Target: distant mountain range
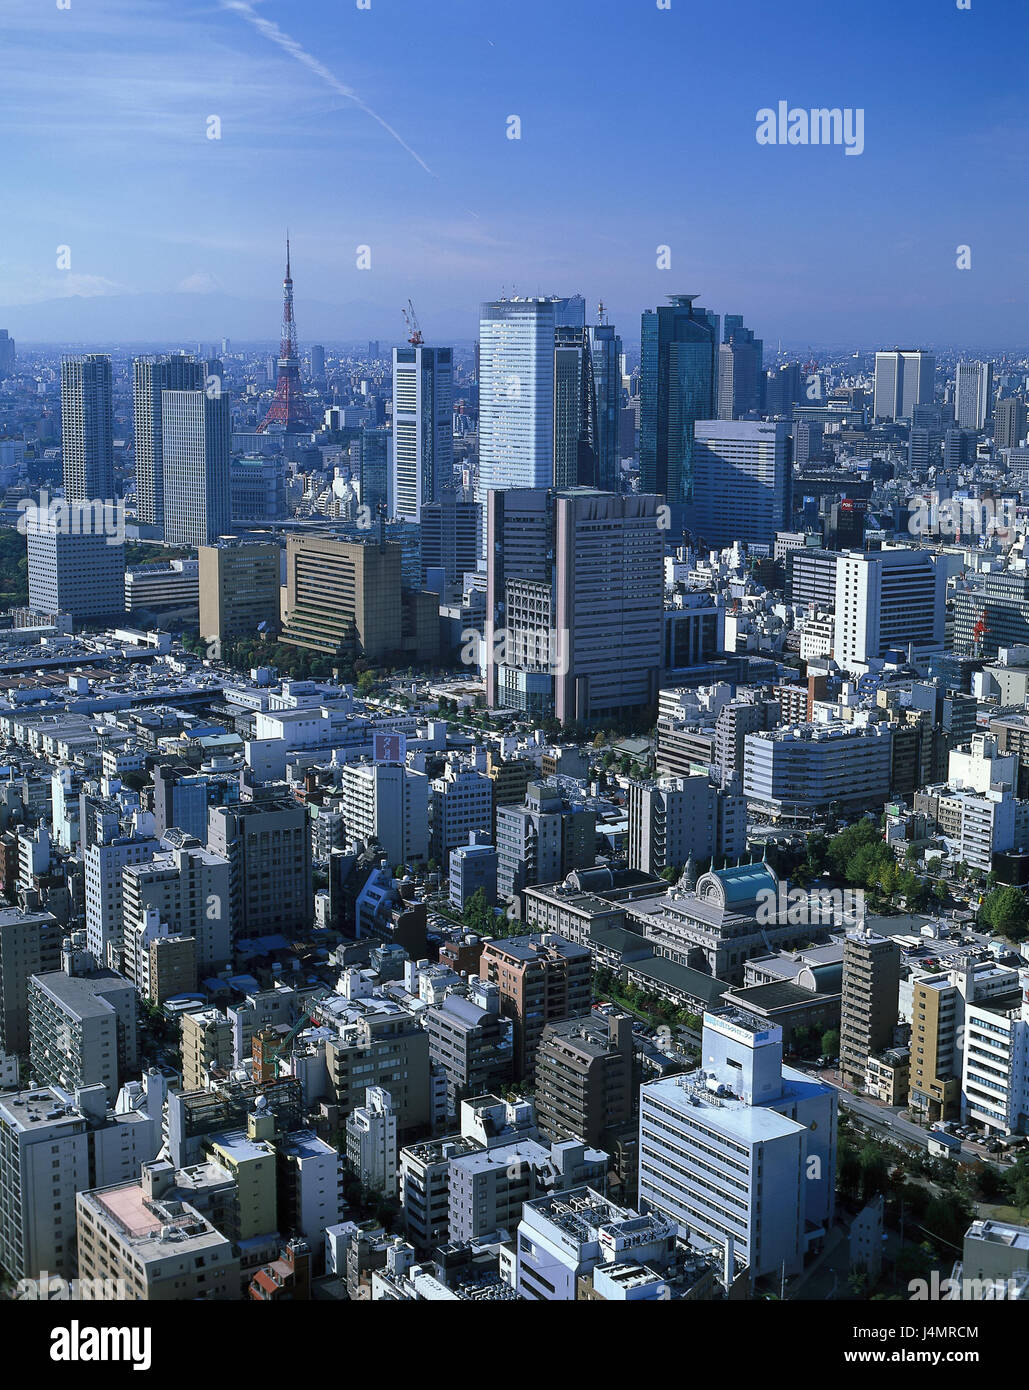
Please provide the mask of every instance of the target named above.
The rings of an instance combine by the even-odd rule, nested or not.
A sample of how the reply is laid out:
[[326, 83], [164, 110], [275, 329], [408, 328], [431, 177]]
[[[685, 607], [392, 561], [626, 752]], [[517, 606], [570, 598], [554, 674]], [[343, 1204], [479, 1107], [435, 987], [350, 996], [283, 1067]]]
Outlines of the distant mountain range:
[[[236, 342], [278, 342], [279, 306], [274, 301], [245, 299], [216, 291], [209, 293], [175, 292], [63, 297], [19, 306], [0, 306], [0, 323], [15, 340], [28, 344], [85, 345], [108, 343], [173, 343], [220, 342], [224, 336]], [[398, 305], [386, 305], [367, 300], [354, 300], [338, 305], [297, 298], [297, 319], [301, 344], [317, 342], [335, 343], [379, 339], [385, 343], [402, 342], [406, 336]], [[474, 340], [478, 304], [473, 304], [464, 315], [455, 311], [444, 316], [425, 316], [427, 341]]]

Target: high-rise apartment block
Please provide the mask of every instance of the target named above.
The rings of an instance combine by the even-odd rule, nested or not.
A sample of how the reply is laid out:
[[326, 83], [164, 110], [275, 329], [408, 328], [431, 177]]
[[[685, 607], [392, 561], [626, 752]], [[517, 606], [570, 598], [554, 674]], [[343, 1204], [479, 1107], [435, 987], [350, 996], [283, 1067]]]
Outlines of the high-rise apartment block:
[[63, 477], [65, 496], [68, 501], [90, 502], [112, 500], [115, 496], [113, 444], [113, 407], [111, 362], [109, 357], [97, 353], [82, 357], [64, 358], [61, 369], [61, 397]]
[[121, 1081], [130, 1079], [139, 1067], [137, 1015], [138, 1003], [133, 985], [122, 975], [98, 965], [85, 946], [85, 933], [76, 932], [62, 944], [60, 970], [31, 976], [29, 983], [29, 1050], [33, 1075], [44, 1084], [60, 1086], [71, 1092], [83, 1087], [104, 1085], [110, 1102], [114, 1103]]
[[626, 1124], [636, 1113], [635, 1047], [631, 1016], [607, 1006], [607, 1010], [548, 1024], [543, 1031], [536, 1053], [536, 1102], [539, 1127], [552, 1140], [576, 1139], [604, 1149], [605, 1132]]
[[854, 1084], [864, 1087], [868, 1059], [892, 1045], [898, 1017], [899, 980], [901, 955], [899, 944], [890, 937], [883, 937], [864, 927], [848, 931], [844, 947], [840, 1042], [840, 1070]]
[[592, 958], [588, 948], [575, 945], [555, 935], [545, 934], [486, 941], [480, 961], [480, 977], [500, 989], [502, 1015], [514, 1020], [514, 1055], [515, 1079], [531, 1083], [535, 1076], [537, 1050], [547, 1023], [589, 1014], [592, 976]]

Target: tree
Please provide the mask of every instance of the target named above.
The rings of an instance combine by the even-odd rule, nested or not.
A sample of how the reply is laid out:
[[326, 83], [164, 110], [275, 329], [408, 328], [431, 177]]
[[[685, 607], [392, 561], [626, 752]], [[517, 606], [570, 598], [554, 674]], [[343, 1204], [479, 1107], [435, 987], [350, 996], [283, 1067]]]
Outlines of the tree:
[[837, 1056], [839, 1052], [840, 1038], [839, 1032], [835, 1029], [828, 1029], [822, 1034], [821, 1043], [822, 1055], [831, 1058]]
[[494, 923], [494, 913], [488, 902], [484, 889], [480, 887], [470, 896], [463, 915], [463, 921], [469, 928], [481, 933], [491, 930]]
[[875, 1196], [888, 1190], [889, 1186], [889, 1164], [881, 1147], [872, 1141], [863, 1146], [858, 1155], [858, 1160], [861, 1171], [861, 1198], [866, 1202]]
[[995, 888], [988, 894], [979, 911], [979, 921], [995, 932], [1013, 941], [1021, 941], [1026, 937], [1029, 918], [1029, 903], [1021, 890], [1013, 885]]

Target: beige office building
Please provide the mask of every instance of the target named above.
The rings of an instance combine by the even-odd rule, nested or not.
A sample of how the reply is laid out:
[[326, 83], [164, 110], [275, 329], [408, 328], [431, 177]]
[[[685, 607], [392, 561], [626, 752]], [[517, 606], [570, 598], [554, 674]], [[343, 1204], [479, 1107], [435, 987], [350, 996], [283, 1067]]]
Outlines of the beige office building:
[[313, 535], [289, 536], [287, 548], [286, 625], [281, 641], [329, 655], [363, 656], [375, 660], [402, 648], [401, 546], [376, 540], [358, 541]]
[[199, 575], [199, 611], [201, 635], [208, 640], [215, 638], [222, 642], [238, 637], [255, 636], [263, 622], [269, 631], [278, 630], [280, 613], [280, 547], [273, 543], [228, 543], [198, 547]]
[[189, 1203], [162, 1197], [162, 1188], [170, 1185], [169, 1164], [143, 1164], [142, 1180], [78, 1193], [76, 1201], [79, 1275], [83, 1297], [137, 1301], [233, 1300], [239, 1297], [240, 1269], [229, 1240]]

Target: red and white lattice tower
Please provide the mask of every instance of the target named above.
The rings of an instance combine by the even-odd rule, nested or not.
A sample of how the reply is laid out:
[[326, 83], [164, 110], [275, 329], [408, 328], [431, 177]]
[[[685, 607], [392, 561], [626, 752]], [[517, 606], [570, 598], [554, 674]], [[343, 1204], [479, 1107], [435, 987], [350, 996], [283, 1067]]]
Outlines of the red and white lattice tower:
[[293, 284], [291, 275], [289, 239], [287, 235], [286, 248], [286, 268], [283, 286], [283, 317], [275, 393], [267, 414], [258, 427], [258, 432], [308, 432], [314, 425], [309, 405], [303, 393], [300, 380], [300, 369], [293, 306]]

